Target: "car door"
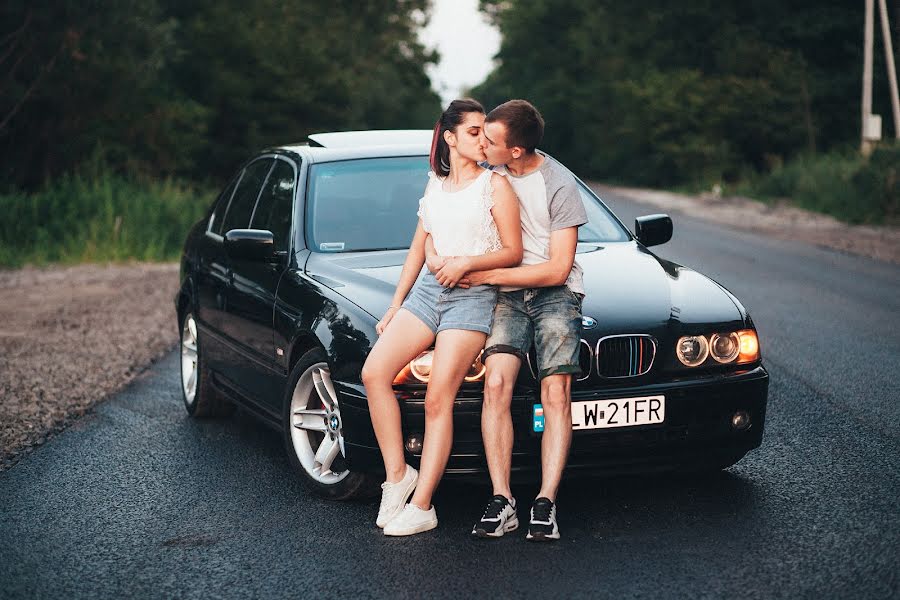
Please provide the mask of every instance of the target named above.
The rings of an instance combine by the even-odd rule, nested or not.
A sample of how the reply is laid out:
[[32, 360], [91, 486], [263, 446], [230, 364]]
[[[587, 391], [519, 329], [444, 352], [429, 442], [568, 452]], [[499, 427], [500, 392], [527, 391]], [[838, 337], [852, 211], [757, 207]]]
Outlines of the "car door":
[[217, 200], [209, 220], [205, 234], [199, 242], [196, 278], [196, 319], [198, 326], [206, 364], [215, 371], [225, 368], [227, 353], [221, 342], [225, 313], [226, 299], [231, 277], [229, 264], [223, 244], [223, 219], [233, 195], [244, 174], [244, 168], [236, 174]]
[[291, 240], [291, 220], [298, 173], [297, 165], [291, 160], [279, 156], [268, 176], [251, 216], [249, 228], [272, 231], [274, 241], [274, 256], [269, 260], [252, 260], [232, 258], [232, 283], [229, 291], [228, 316], [229, 326], [239, 340], [246, 359], [240, 370], [242, 377], [240, 383], [246, 393], [272, 413], [278, 415], [285, 374], [275, 347], [273, 323], [276, 292], [280, 279], [289, 265]]
[[228, 383], [239, 384], [248, 377], [247, 360], [244, 348], [247, 344], [246, 335], [234, 318], [234, 311], [231, 306], [233, 281], [233, 261], [226, 253], [224, 247], [224, 236], [230, 230], [248, 228], [257, 199], [264, 183], [274, 163], [274, 157], [266, 156], [254, 160], [245, 167], [227, 208], [221, 218], [220, 224], [213, 227], [218, 236], [214, 241], [218, 246], [214, 254], [217, 258], [217, 262], [210, 265], [209, 271], [226, 279], [227, 283], [221, 291], [221, 296], [215, 299], [218, 306], [218, 316], [211, 329], [219, 338], [212, 366], [220, 377]]

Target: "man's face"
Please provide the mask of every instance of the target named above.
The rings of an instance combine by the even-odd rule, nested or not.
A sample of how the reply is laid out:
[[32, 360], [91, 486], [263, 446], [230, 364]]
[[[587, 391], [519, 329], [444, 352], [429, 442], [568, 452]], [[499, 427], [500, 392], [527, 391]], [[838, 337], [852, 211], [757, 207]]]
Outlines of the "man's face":
[[485, 122], [482, 130], [481, 141], [484, 153], [489, 164], [496, 166], [506, 164], [517, 158], [516, 154], [522, 150], [518, 148], [511, 149], [507, 148], [506, 139], [506, 128], [504, 124], [500, 122]]

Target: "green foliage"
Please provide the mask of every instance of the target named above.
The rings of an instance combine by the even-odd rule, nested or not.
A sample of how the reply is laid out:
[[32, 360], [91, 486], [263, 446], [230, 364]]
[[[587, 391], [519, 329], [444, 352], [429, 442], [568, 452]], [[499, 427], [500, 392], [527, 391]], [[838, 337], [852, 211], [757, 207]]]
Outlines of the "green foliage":
[[[130, 259], [167, 260], [177, 257], [189, 226], [199, 218], [212, 196], [204, 187], [218, 187], [249, 155], [265, 146], [302, 141], [313, 131], [352, 129], [430, 127], [440, 110], [438, 95], [432, 91], [424, 68], [437, 59], [418, 42], [417, 29], [427, 20], [429, 0], [313, 0], [301, 2], [214, 0], [27, 1], [7, 0], [0, 9], [0, 265]], [[202, 190], [175, 182], [187, 180], [202, 183]]]
[[68, 263], [136, 260], [155, 261], [178, 259], [189, 228], [202, 217], [215, 198], [212, 191], [185, 185], [172, 180], [150, 181], [125, 178], [106, 170], [101, 169], [75, 175], [66, 175], [35, 193], [28, 194], [17, 192], [0, 195], [0, 267], [17, 267], [25, 264]]
[[162, 176], [175, 175], [196, 180], [224, 179], [251, 153], [267, 145], [302, 141], [313, 131], [362, 128], [429, 127], [440, 110], [438, 95], [432, 91], [424, 68], [437, 58], [418, 43], [417, 30], [428, 14], [429, 0], [315, 0], [299, 2], [216, 0], [151, 0], [30, 2], [26, 0], [8, 0], [0, 9], [0, 180], [5, 188], [34, 190], [55, 177], [79, 167], [86, 158], [99, 154], [115, 172]]
[[[610, 0], [482, 0], [481, 8], [499, 27], [503, 36], [496, 70], [471, 93], [490, 107], [511, 97], [529, 98], [543, 112], [547, 125], [543, 147], [587, 176], [654, 186], [701, 185], [738, 180], [750, 173], [764, 173], [801, 154], [842, 147], [857, 138], [859, 130], [859, 96], [862, 59], [862, 3], [816, 0], [735, 2], [706, 0], [621, 2]], [[875, 90], [887, 90], [880, 51], [875, 54]], [[876, 94], [876, 113], [889, 114], [886, 93]]]
[[841, 150], [819, 155], [803, 155], [766, 175], [756, 177], [736, 187], [735, 192], [739, 194], [769, 200], [789, 197], [794, 205], [831, 215], [841, 220], [852, 223], [900, 225], [900, 144], [879, 146], [867, 160], [853, 150]]

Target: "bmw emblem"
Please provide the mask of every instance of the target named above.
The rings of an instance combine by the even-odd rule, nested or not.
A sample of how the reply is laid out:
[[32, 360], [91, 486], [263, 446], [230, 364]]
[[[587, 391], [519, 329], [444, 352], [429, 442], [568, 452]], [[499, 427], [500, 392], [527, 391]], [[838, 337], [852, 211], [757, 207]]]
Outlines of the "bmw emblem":
[[338, 418], [334, 415], [332, 415], [330, 419], [330, 425], [332, 430], [337, 430], [339, 423]]
[[587, 316], [582, 316], [582, 325], [583, 329], [592, 329], [597, 326], [597, 322], [594, 318]]

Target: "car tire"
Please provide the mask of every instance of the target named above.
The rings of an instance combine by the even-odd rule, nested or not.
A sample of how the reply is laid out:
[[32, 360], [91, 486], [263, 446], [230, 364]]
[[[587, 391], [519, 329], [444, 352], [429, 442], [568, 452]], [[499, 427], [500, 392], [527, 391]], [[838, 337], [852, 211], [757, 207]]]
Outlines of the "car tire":
[[347, 464], [339, 402], [330, 378], [330, 370], [324, 350], [317, 347], [309, 350], [300, 358], [291, 371], [286, 389], [283, 405], [283, 429], [284, 441], [289, 460], [293, 468], [298, 471], [309, 488], [319, 496], [333, 500], [345, 500], [370, 497], [377, 486], [373, 478], [367, 474], [350, 471]]
[[181, 363], [180, 370], [184, 405], [189, 415], [196, 418], [219, 417], [225, 417], [231, 415], [234, 411], [234, 405], [220, 392], [212, 387], [211, 380], [211, 374], [206, 366], [197, 330], [197, 325], [192, 313], [187, 311], [181, 321]]

